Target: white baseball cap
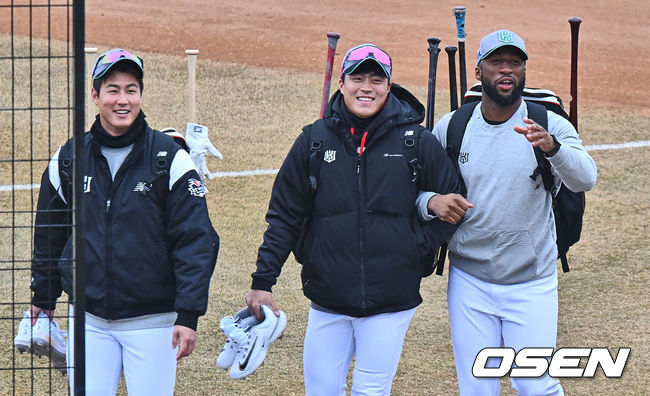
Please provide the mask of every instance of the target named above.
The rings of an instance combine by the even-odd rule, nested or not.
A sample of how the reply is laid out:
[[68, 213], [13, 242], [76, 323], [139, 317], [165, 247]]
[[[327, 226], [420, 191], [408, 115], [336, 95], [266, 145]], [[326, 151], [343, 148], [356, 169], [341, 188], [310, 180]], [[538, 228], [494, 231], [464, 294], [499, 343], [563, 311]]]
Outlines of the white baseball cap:
[[482, 60], [488, 57], [491, 53], [500, 48], [506, 46], [511, 46], [516, 48], [521, 51], [521, 54], [524, 61], [528, 60], [528, 55], [525, 48], [525, 44], [522, 38], [509, 30], [504, 29], [498, 30], [491, 33], [482, 38], [477, 55], [477, 65]]

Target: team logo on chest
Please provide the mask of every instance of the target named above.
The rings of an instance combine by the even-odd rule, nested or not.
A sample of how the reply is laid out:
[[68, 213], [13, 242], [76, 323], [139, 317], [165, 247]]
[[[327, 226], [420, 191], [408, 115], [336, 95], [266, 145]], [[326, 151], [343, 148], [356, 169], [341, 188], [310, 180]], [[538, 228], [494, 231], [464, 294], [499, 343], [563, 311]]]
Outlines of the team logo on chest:
[[334, 150], [326, 150], [324, 154], [324, 156], [323, 160], [326, 162], [330, 163], [334, 161], [335, 161], [336, 151]]
[[459, 155], [459, 162], [464, 164], [468, 162], [469, 160], [469, 153], [467, 152], [460, 152]]
[[83, 193], [90, 193], [91, 191], [91, 184], [93, 177], [91, 176], [86, 175], [84, 176], [83, 189]]

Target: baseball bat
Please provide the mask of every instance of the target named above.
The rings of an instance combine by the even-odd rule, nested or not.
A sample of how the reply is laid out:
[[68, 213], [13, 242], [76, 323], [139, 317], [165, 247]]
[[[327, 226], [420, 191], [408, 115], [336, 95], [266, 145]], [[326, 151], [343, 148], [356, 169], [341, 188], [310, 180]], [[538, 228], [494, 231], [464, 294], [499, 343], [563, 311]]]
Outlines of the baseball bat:
[[569, 115], [570, 121], [577, 130], [578, 128], [577, 108], [578, 88], [577, 84], [578, 72], [578, 39], [580, 23], [583, 21], [578, 17], [571, 17], [569, 20], [571, 31], [571, 69], [570, 92], [571, 99], [570, 104], [570, 110]]
[[440, 50], [439, 45], [441, 39], [434, 37], [428, 39], [429, 65], [428, 85], [427, 102], [426, 127], [429, 131], [433, 128], [433, 124], [435, 108], [435, 89], [437, 69], [438, 55]]
[[452, 112], [458, 108], [458, 97], [457, 88], [456, 73], [455, 56], [457, 49], [455, 46], [447, 46], [445, 49], [448, 55], [449, 69], [450, 98], [450, 106]]
[[460, 97], [461, 104], [464, 104], [464, 97], [467, 90], [466, 63], [466, 56], [465, 43], [466, 39], [465, 26], [466, 6], [457, 6], [452, 9], [456, 19], [458, 44], [459, 64]]
[[335, 53], [338, 41], [340, 38], [340, 34], [335, 32], [327, 32], [328, 42], [328, 48], [326, 66], [324, 81], [321, 104], [319, 119], [320, 117], [322, 119], [329, 100], [331, 83]]
[[184, 51], [186, 52], [188, 63], [188, 105], [187, 122], [196, 123], [196, 58], [199, 53], [199, 49], [189, 49]]
[[90, 130], [95, 118], [94, 116], [95, 112], [95, 107], [94, 102], [92, 98], [91, 91], [93, 80], [92, 74], [96, 55], [97, 51], [97, 47], [84, 47], [85, 56], [85, 60], [87, 77], [87, 101], [85, 113], [86, 127], [86, 131]]

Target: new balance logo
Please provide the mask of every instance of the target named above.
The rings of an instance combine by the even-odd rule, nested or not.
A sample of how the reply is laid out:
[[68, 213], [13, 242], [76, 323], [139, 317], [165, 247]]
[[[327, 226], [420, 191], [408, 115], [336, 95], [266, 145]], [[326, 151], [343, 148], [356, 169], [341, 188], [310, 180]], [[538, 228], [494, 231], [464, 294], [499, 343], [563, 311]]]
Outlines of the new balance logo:
[[335, 161], [336, 151], [334, 150], [326, 150], [324, 154], [324, 156], [323, 160], [326, 162], [330, 163], [334, 161]]
[[133, 190], [135, 192], [149, 192], [150, 190], [150, 189], [146, 182], [138, 182]]

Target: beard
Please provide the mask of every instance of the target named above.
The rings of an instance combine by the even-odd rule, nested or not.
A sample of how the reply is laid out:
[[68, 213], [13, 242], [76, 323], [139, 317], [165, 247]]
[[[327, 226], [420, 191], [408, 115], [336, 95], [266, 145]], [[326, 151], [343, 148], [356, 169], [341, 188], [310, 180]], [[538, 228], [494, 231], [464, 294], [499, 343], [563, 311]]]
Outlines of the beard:
[[487, 95], [490, 99], [501, 106], [506, 107], [512, 105], [518, 101], [522, 96], [525, 84], [525, 74], [521, 80], [516, 86], [512, 93], [508, 95], [503, 95], [497, 92], [496, 84], [490, 84], [483, 76], [481, 79], [483, 93]]

